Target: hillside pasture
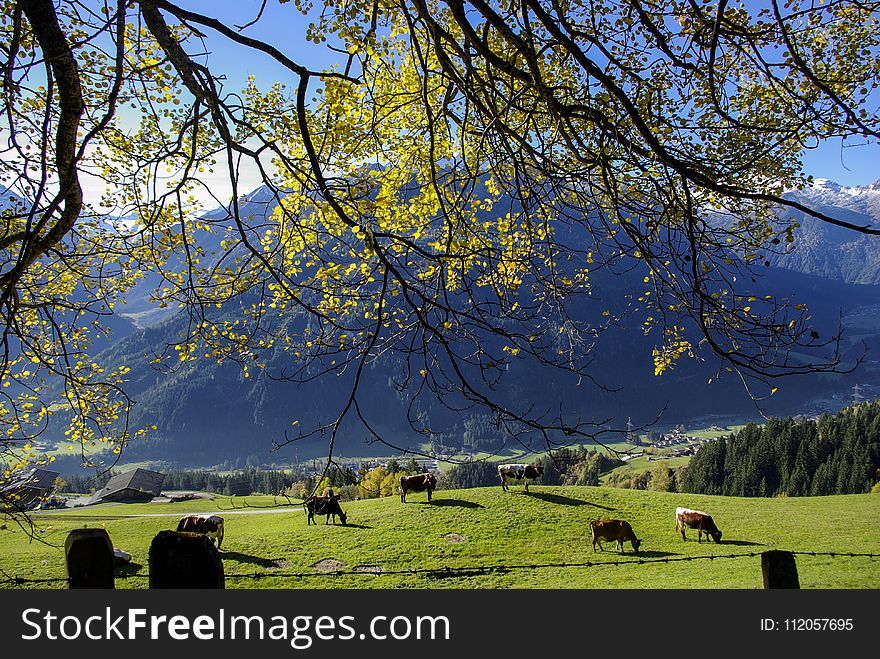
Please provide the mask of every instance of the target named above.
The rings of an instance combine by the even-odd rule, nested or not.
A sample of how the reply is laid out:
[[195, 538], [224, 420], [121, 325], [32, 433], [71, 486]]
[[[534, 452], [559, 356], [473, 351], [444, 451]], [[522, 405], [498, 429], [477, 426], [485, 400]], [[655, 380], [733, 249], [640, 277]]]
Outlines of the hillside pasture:
[[[8, 518], [0, 524], [0, 583], [10, 588], [9, 578], [24, 578], [16, 587], [61, 588], [64, 581], [29, 581], [64, 578], [63, 541], [71, 528], [106, 527], [114, 546], [133, 554], [132, 564], [118, 569], [117, 588], [147, 588], [148, 545], [158, 531], [175, 528], [179, 517], [190, 512], [212, 512], [225, 516], [226, 534], [221, 552], [229, 588], [428, 588], [576, 588], [591, 589], [762, 588], [759, 552], [771, 549], [812, 552], [880, 554], [880, 496], [870, 494], [807, 498], [750, 499], [587, 487], [533, 486], [528, 494], [515, 485], [508, 494], [499, 487], [436, 491], [431, 505], [419, 494], [403, 505], [398, 497], [342, 502], [350, 524], [308, 526], [300, 505], [260, 508], [289, 502], [268, 497], [226, 498], [158, 504], [115, 504], [33, 514], [34, 539]], [[801, 588], [880, 589], [880, 558], [797, 555]], [[622, 555], [608, 542], [604, 552], [591, 551], [588, 522], [599, 517], [628, 519], [642, 543], [642, 551], [635, 557], [628, 542]], [[725, 535], [723, 544], [698, 543], [694, 532], [684, 542], [674, 528], [674, 510], [681, 505], [710, 512]]]

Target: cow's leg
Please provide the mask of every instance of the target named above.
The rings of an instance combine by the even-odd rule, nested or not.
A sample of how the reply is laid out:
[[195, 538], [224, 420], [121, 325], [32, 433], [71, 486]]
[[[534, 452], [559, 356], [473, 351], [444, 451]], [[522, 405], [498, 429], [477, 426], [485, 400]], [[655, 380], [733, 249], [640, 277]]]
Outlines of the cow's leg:
[[525, 483], [525, 492], [527, 492], [529, 491], [528, 486], [529, 485], [527, 481]]
[[405, 503], [405, 492], [402, 488], [400, 494], [401, 503]]
[[427, 493], [428, 502], [431, 502], [432, 500], [432, 490], [428, 488]]

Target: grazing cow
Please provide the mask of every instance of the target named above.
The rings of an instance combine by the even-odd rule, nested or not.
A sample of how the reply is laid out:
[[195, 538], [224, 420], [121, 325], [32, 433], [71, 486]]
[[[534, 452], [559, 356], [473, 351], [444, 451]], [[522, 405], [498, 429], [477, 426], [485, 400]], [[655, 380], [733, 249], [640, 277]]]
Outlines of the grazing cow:
[[205, 534], [213, 543], [216, 539], [217, 548], [220, 549], [224, 535], [224, 522], [223, 518], [217, 515], [190, 515], [182, 517], [177, 526], [177, 531]]
[[717, 544], [721, 542], [722, 533], [715, 524], [711, 516], [703, 512], [680, 507], [676, 508], [676, 530], [680, 531], [683, 540], [686, 540], [685, 528], [689, 528], [698, 530], [698, 542], [701, 542], [702, 535], [705, 534], [707, 539], [711, 536]]
[[498, 466], [498, 474], [502, 483], [502, 490], [508, 491], [507, 481], [524, 481], [525, 485], [525, 491], [528, 492], [528, 480], [533, 480], [543, 475], [543, 465], [519, 464], [503, 464]]
[[638, 553], [641, 542], [636, 536], [630, 524], [623, 520], [594, 520], [589, 523], [593, 549], [594, 553], [598, 542], [599, 548], [603, 552], [602, 540], [618, 542], [619, 551], [623, 553], [623, 545], [624, 541], [630, 541], [633, 548], [634, 553]]
[[418, 492], [427, 491], [427, 499], [430, 503], [432, 499], [432, 491], [436, 488], [437, 480], [433, 474], [429, 473], [422, 473], [413, 475], [400, 477], [399, 483], [401, 502], [406, 503], [406, 492]]
[[310, 524], [314, 521], [315, 514], [326, 516], [325, 524], [329, 523], [331, 515], [335, 525], [337, 515], [341, 520], [342, 524], [345, 525], [347, 520], [347, 516], [341, 509], [339, 502], [339, 495], [327, 496], [315, 496], [307, 498], [303, 502], [304, 509], [307, 513], [307, 523]]

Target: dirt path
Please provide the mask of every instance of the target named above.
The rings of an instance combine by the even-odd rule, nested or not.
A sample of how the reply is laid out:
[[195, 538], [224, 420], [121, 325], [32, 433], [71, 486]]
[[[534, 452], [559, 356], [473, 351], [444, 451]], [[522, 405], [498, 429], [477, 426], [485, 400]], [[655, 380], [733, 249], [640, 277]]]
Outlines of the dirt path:
[[149, 513], [129, 514], [112, 512], [108, 510], [107, 516], [78, 514], [77, 509], [59, 509], [40, 511], [33, 511], [32, 515], [54, 515], [67, 516], [88, 519], [100, 519], [104, 517], [111, 518], [147, 518], [170, 517], [178, 518], [190, 515], [207, 515], [216, 514], [220, 516], [246, 514], [277, 514], [291, 512], [304, 512], [301, 506], [296, 507], [266, 508], [219, 509], [215, 511], [182, 512], [166, 513]]
[[164, 513], [146, 513], [138, 514], [116, 515], [120, 517], [183, 517], [189, 515], [205, 515], [216, 514], [222, 516], [226, 515], [247, 514], [274, 514], [290, 512], [303, 512], [303, 507], [267, 508], [225, 509], [219, 509], [215, 512], [208, 512], [204, 511], [198, 512]]

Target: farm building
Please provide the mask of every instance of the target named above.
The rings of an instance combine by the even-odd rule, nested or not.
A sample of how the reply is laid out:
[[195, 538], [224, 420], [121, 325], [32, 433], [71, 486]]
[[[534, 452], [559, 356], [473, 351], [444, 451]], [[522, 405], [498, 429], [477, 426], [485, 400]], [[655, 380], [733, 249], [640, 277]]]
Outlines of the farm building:
[[149, 501], [160, 494], [165, 475], [161, 473], [138, 468], [131, 471], [115, 475], [110, 479], [105, 487], [98, 491], [89, 499], [88, 504], [93, 504], [103, 502], [123, 502], [128, 503]]
[[0, 492], [0, 500], [4, 506], [8, 506], [20, 509], [29, 509], [37, 505], [43, 499], [51, 495], [55, 488], [55, 482], [60, 473], [37, 468], [15, 481], [5, 486]]

